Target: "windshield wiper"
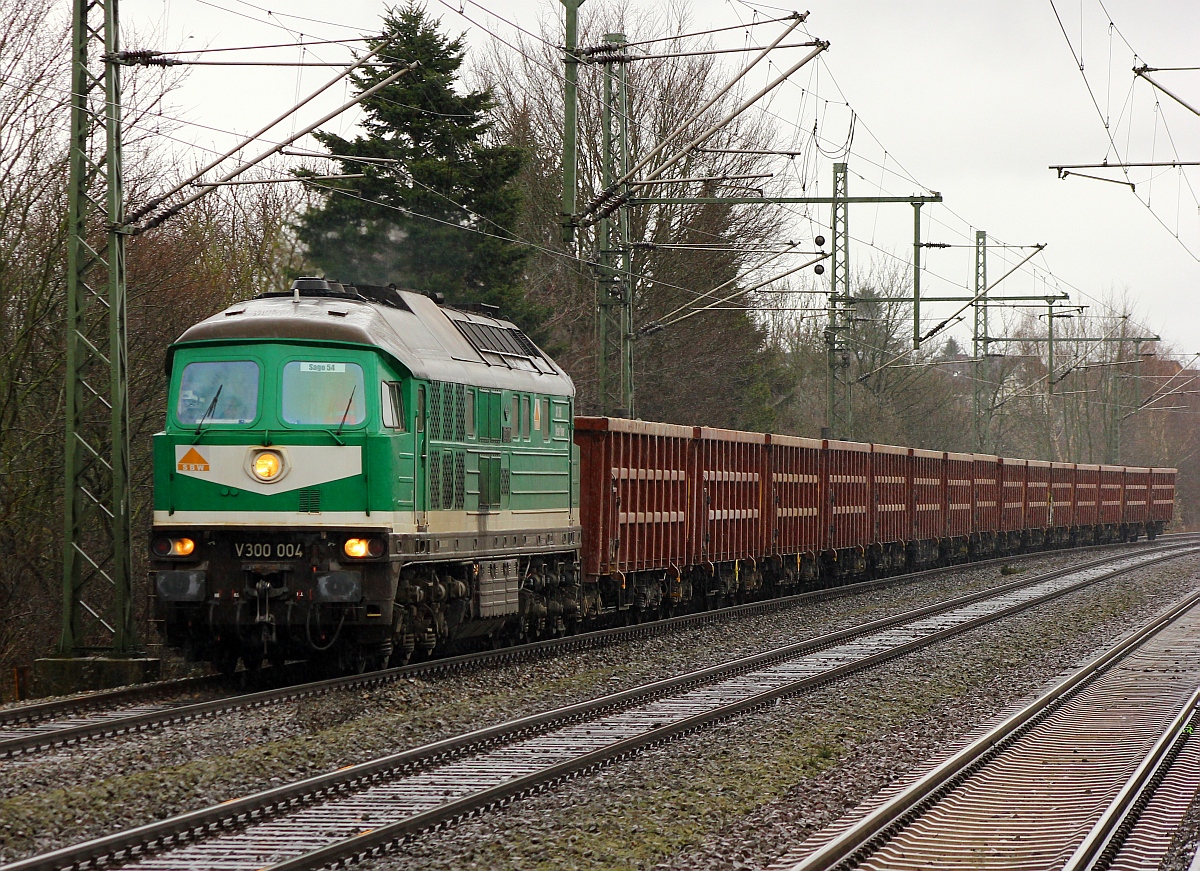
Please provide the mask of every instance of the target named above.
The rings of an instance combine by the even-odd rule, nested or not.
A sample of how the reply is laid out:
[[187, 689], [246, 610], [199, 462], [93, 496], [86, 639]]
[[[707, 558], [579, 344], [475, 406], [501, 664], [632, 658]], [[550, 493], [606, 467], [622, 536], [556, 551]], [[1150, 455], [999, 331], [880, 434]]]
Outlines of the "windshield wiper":
[[217, 389], [211, 402], [198, 424], [195, 435], [199, 436], [206, 421], [214, 412], [223, 388], [223, 382]]
[[350, 396], [338, 427], [335, 433], [335, 437], [339, 436], [345, 424], [351, 409], [357, 386], [356, 383], [352, 388]]

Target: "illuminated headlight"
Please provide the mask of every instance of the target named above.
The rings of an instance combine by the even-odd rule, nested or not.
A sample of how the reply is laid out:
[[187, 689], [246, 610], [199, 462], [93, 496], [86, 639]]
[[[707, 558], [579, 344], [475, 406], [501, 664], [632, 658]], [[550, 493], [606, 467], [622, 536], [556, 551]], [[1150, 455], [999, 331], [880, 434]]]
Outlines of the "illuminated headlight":
[[263, 450], [254, 454], [251, 460], [251, 471], [254, 477], [263, 482], [271, 482], [279, 479], [284, 468], [283, 456], [279, 452], [272, 450]]
[[151, 550], [155, 556], [164, 558], [175, 557], [188, 557], [195, 551], [195, 542], [191, 538], [183, 537], [175, 538], [164, 536], [156, 536], [151, 543]]
[[350, 538], [345, 541], [343, 549], [346, 556], [357, 559], [368, 558], [377, 558], [383, 555], [385, 551], [385, 543], [380, 538]]

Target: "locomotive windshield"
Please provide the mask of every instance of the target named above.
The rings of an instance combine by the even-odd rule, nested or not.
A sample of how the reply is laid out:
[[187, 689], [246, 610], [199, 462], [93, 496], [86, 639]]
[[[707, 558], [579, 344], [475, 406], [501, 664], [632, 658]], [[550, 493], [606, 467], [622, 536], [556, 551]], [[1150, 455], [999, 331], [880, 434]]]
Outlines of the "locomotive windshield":
[[281, 406], [282, 417], [285, 422], [298, 425], [351, 426], [363, 423], [366, 418], [366, 395], [362, 368], [355, 363], [320, 361], [291, 361], [284, 366], [283, 372]]
[[176, 415], [180, 425], [217, 424], [243, 424], [254, 420], [257, 415], [259, 384], [259, 365], [252, 361], [205, 361], [190, 363], [183, 369], [179, 391]]

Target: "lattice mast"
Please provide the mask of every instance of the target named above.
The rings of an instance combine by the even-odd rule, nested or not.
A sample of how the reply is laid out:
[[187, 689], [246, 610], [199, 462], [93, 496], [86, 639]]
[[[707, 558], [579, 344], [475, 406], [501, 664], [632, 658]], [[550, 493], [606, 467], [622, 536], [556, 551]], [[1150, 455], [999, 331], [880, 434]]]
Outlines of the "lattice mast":
[[66, 656], [98, 648], [124, 654], [137, 649], [131, 580], [125, 258], [121, 133], [121, 97], [117, 0], [74, 0], [73, 12], [67, 312], [65, 395], [66, 421], [64, 523], [63, 622], [58, 651]]
[[977, 451], [990, 453], [992, 407], [990, 392], [992, 369], [989, 356], [990, 350], [988, 316], [986, 257], [987, 240], [986, 231], [978, 230], [976, 234], [975, 247], [975, 300], [973, 307], [973, 406]]
[[599, 396], [602, 414], [620, 417], [633, 417], [633, 318], [630, 243], [630, 219], [628, 206], [623, 202], [628, 196], [628, 184], [613, 187], [629, 172], [629, 147], [628, 64], [623, 55], [625, 34], [613, 33], [605, 35], [605, 43], [612, 47], [612, 57], [603, 62], [604, 75], [602, 117], [603, 143], [602, 188], [613, 192], [622, 198], [622, 204], [598, 222], [597, 250], [598, 355]]
[[825, 335], [828, 365], [826, 407], [826, 423], [822, 434], [824, 438], [850, 438], [852, 431], [852, 386], [850, 375], [849, 333], [853, 322], [853, 301], [849, 263], [848, 196], [848, 182], [847, 163], [841, 162], [833, 165], [833, 198], [831, 206], [831, 223], [832, 251], [830, 275], [830, 288]]

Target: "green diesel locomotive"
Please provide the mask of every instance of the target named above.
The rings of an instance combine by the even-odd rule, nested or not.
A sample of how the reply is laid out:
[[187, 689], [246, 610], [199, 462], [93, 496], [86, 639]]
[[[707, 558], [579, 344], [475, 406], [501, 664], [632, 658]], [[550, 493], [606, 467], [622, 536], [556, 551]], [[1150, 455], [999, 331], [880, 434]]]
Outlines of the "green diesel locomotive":
[[418, 292], [301, 278], [286, 293], [270, 293], [239, 303], [187, 330], [168, 352], [169, 394], [166, 426], [154, 442], [155, 488], [151, 557], [158, 612], [168, 643], [229, 673], [240, 659], [248, 668], [293, 657], [329, 657], [342, 670], [378, 667], [471, 638], [531, 637], [565, 631], [579, 615], [578, 553], [580, 546], [578, 456], [573, 441], [574, 388], [570, 378], [521, 331], [482, 307], [459, 310]]

